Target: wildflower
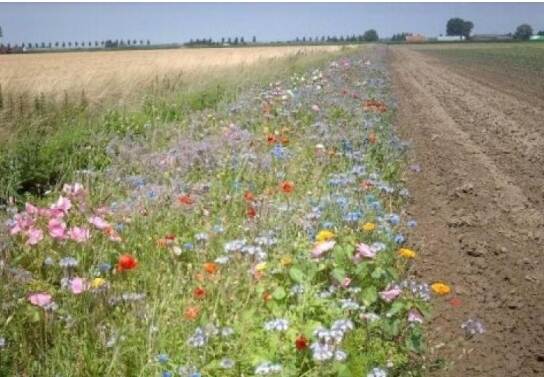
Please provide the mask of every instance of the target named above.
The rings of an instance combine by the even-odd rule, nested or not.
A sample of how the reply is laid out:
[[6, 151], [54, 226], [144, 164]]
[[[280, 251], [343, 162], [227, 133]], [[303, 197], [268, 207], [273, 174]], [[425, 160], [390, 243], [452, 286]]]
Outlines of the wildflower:
[[405, 224], [410, 228], [414, 228], [418, 225], [417, 224], [416, 220], [410, 220]]
[[69, 211], [72, 206], [72, 205], [71, 201], [67, 198], [60, 196], [58, 200], [50, 207], [50, 209], [55, 210], [59, 210], [65, 213]]
[[266, 137], [267, 143], [270, 144], [275, 144], [277, 141], [276, 136], [273, 134], [268, 134]]
[[431, 288], [435, 294], [440, 295], [446, 295], [450, 293], [451, 289], [449, 286], [444, 283], [438, 282], [437, 282], [433, 284], [432, 283]]
[[220, 335], [223, 337], [229, 337], [234, 334], [234, 329], [233, 329], [230, 327], [223, 327], [220, 332]]
[[104, 286], [105, 286], [106, 282], [105, 278], [97, 277], [91, 281], [90, 287], [94, 289], [98, 289]]
[[100, 263], [98, 266], [98, 270], [102, 273], [104, 274], [109, 272], [112, 268], [111, 264], [107, 263]]
[[205, 332], [202, 328], [198, 327], [195, 331], [195, 332], [188, 340], [188, 344], [193, 347], [196, 348], [203, 347], [208, 341], [208, 337]]
[[419, 323], [423, 323], [423, 317], [420, 312], [416, 309], [411, 309], [408, 314], [408, 322], [410, 322], [415, 323], [413, 322]]
[[254, 207], [251, 206], [247, 208], [246, 213], [247, 217], [251, 219], [255, 218], [257, 214], [257, 213]]
[[334, 348], [332, 345], [325, 343], [318, 342], [314, 342], [310, 347], [312, 351], [312, 358], [316, 361], [318, 362], [325, 361], [332, 359], [334, 355]]
[[366, 232], [371, 232], [375, 230], [376, 226], [376, 224], [368, 222], [366, 223], [365, 223], [360, 227]]
[[376, 255], [376, 251], [373, 250], [372, 247], [364, 243], [361, 243], [357, 245], [356, 249], [356, 253], [354, 257], [354, 261], [357, 262], [361, 261], [364, 258], [374, 258]]
[[486, 331], [483, 325], [480, 321], [476, 320], [468, 319], [468, 320], [464, 322], [461, 326], [461, 328], [465, 330], [465, 334], [470, 337], [471, 336], [478, 334], [482, 334]]
[[337, 361], [341, 362], [346, 360], [347, 358], [347, 354], [345, 351], [338, 349], [337, 349], [334, 354], [334, 359]]
[[331, 231], [324, 229], [326, 230], [321, 230], [316, 236], [316, 241], [318, 242], [329, 241], [335, 238], [336, 235]]
[[295, 346], [298, 351], [302, 351], [308, 348], [309, 344], [309, 340], [303, 335], [299, 335], [296, 339], [295, 342]]
[[61, 240], [65, 239], [66, 224], [62, 221], [56, 218], [54, 218], [48, 221], [48, 228], [50, 236], [55, 239]]
[[288, 329], [289, 325], [289, 321], [285, 319], [275, 319], [265, 323], [264, 328], [265, 330], [272, 331], [279, 331], [277, 332], [285, 331]]
[[244, 194], [244, 200], [247, 202], [251, 202], [255, 201], [255, 197], [253, 193], [249, 191], [246, 191]]
[[104, 230], [107, 228], [111, 227], [111, 225], [106, 221], [102, 218], [98, 216], [93, 216], [88, 219], [88, 222], [93, 225], [98, 229], [100, 230]]
[[295, 188], [294, 182], [287, 180], [284, 181], [280, 183], [280, 188], [283, 193], [289, 194], [293, 192]]
[[195, 320], [199, 315], [200, 310], [199, 309], [198, 307], [190, 306], [192, 307], [189, 307], [185, 310], [184, 315], [185, 319], [190, 320]]
[[208, 234], [204, 233], [200, 232], [202, 233], [199, 233], [195, 234], [195, 237], [197, 241], [207, 241], [209, 237], [208, 238]]
[[320, 107], [316, 104], [315, 104], [311, 106], [312, 111], [316, 112], [320, 112]]
[[235, 240], [225, 243], [224, 248], [226, 252], [236, 252], [241, 250], [246, 244], [246, 240], [242, 240]]
[[79, 277], [75, 277], [69, 280], [69, 287], [71, 292], [76, 295], [78, 295], [82, 293], [87, 290], [88, 290], [89, 286], [88, 282], [84, 279]]
[[205, 289], [201, 287], [196, 287], [193, 292], [193, 296], [198, 299], [202, 299], [206, 297], [207, 294]]
[[31, 304], [45, 309], [46, 308], [53, 302], [51, 294], [44, 292], [35, 292], [37, 293], [32, 293], [28, 295], [27, 299]]
[[333, 240], [331, 241], [318, 242], [314, 247], [311, 252], [311, 256], [314, 258], [320, 258], [328, 251], [334, 248], [336, 241]]
[[281, 365], [277, 364], [273, 364], [270, 362], [266, 361], [258, 365], [255, 369], [255, 374], [258, 375], [266, 375], [279, 373], [283, 370], [282, 369]]
[[42, 239], [43, 241], [43, 233], [41, 229], [36, 228], [32, 227], [25, 233], [28, 237], [26, 244], [32, 246], [38, 244]]
[[59, 260], [59, 266], [65, 268], [73, 268], [77, 266], [78, 266], [79, 263], [78, 260], [72, 257], [64, 257]]
[[119, 257], [117, 265], [117, 270], [121, 272], [134, 269], [138, 266], [138, 262], [137, 259], [130, 255], [126, 254], [124, 254]]
[[400, 245], [404, 243], [405, 241], [405, 237], [401, 234], [397, 234], [394, 239], [395, 243], [396, 243]]
[[456, 308], [461, 306], [462, 304], [462, 300], [457, 297], [455, 297], [450, 300], [450, 304], [451, 306]]
[[235, 365], [235, 361], [231, 359], [227, 358], [223, 358], [220, 362], [219, 365], [221, 368], [226, 369], [230, 369], [234, 367]]
[[90, 233], [88, 229], [87, 228], [79, 227], [73, 227], [68, 230], [68, 237], [72, 240], [76, 242], [81, 243], [86, 241], [90, 239]]
[[345, 214], [344, 219], [346, 222], [350, 222], [353, 223], [359, 221], [362, 217], [362, 213], [359, 211], [353, 211]]
[[373, 368], [367, 375], [367, 377], [387, 377], [387, 373], [384, 369], [380, 368]]
[[389, 302], [393, 301], [396, 297], [400, 295], [402, 291], [401, 290], [398, 286], [393, 286], [379, 293], [380, 296], [384, 301]]
[[0, 350], [4, 349], [6, 345], [6, 341], [4, 337], [0, 337]]
[[399, 249], [399, 255], [407, 259], [412, 259], [416, 257], [416, 252], [408, 248], [403, 248]]
[[293, 260], [292, 256], [288, 255], [284, 255], [286, 256], [282, 256], [280, 260], [280, 264], [284, 267], [287, 267], [293, 264]]
[[204, 270], [209, 274], [214, 274], [218, 271], [219, 267], [218, 264], [211, 262], [207, 262], [203, 264], [203, 266]]
[[180, 195], [178, 198], [178, 202], [183, 205], [191, 205], [195, 202], [194, 201], [189, 195]]

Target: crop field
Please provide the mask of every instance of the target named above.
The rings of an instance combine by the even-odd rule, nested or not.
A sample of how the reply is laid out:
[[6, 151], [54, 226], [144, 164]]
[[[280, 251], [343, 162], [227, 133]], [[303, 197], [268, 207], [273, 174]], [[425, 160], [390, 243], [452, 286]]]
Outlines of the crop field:
[[414, 49], [439, 59], [460, 71], [470, 72], [475, 79], [495, 85], [497, 89], [509, 90], [513, 88], [526, 93], [527, 97], [533, 97], [544, 101], [544, 43], [532, 42], [525, 43], [501, 43], [458, 45], [460, 44], [448, 45], [424, 45], [415, 47]]
[[249, 65], [275, 58], [320, 51], [334, 51], [340, 48], [336, 46], [270, 47], [211, 49], [180, 49], [90, 52], [0, 55], [0, 84], [5, 93], [27, 93], [32, 96], [43, 94], [61, 99], [65, 92], [72, 96], [79, 96], [83, 90], [88, 99], [93, 102], [108, 100], [127, 100], [135, 92], [140, 94], [142, 87], [150, 87], [154, 81], [168, 79], [175, 81], [199, 79], [204, 75], [212, 75], [224, 72], [225, 68]]
[[0, 376], [238, 377], [247, 376], [318, 377], [420, 377], [541, 376], [544, 335], [543, 257], [544, 105], [538, 91], [542, 56], [542, 45], [375, 45], [358, 47], [205, 49], [137, 52], [53, 54], [0, 57], [2, 88], [0, 167], [0, 273]]

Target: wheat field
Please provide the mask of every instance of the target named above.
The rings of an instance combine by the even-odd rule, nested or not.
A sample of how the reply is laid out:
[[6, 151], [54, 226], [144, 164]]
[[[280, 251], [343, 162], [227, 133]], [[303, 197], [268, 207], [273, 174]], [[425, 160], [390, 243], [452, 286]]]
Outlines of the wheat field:
[[340, 46], [283, 46], [277, 47], [178, 49], [155, 50], [114, 51], [28, 54], [12, 55], [0, 55], [0, 84], [5, 93], [26, 93], [32, 95], [43, 94], [57, 99], [65, 95], [80, 95], [83, 90], [90, 102], [99, 102], [107, 99], [126, 100], [134, 93], [158, 79], [173, 78], [189, 81], [205, 75], [217, 75], [227, 68], [248, 66], [257, 63], [273, 63], [273, 59], [301, 53], [328, 52], [339, 50]]

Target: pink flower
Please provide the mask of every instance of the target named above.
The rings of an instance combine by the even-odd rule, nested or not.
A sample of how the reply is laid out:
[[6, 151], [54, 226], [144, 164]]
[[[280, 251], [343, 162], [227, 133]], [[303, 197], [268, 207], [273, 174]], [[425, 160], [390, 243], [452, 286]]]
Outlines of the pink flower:
[[62, 240], [66, 238], [66, 225], [63, 221], [56, 218], [52, 218], [48, 223], [48, 227], [49, 233], [51, 237], [58, 240]]
[[70, 291], [74, 294], [78, 295], [89, 289], [89, 283], [84, 279], [79, 277], [75, 277], [75, 278], [70, 279], [69, 284]]
[[92, 216], [92, 217], [88, 219], [89, 223], [93, 225], [98, 229], [103, 230], [111, 227], [109, 223], [102, 218], [98, 216]]
[[320, 242], [316, 244], [311, 252], [311, 256], [314, 258], [319, 258], [323, 256], [326, 252], [330, 250], [335, 246], [336, 242], [337, 241], [331, 240], [330, 241]]
[[389, 302], [393, 301], [394, 299], [400, 295], [402, 291], [401, 290], [398, 286], [394, 286], [386, 290], [379, 293], [380, 296], [384, 301]]
[[89, 229], [81, 227], [73, 227], [68, 230], [68, 235], [70, 239], [79, 243], [81, 243], [89, 240], [90, 238], [90, 233]]
[[311, 109], [315, 112], [320, 112], [320, 109], [318, 105], [317, 104], [313, 104], [315, 105], [312, 105]]
[[83, 186], [79, 183], [74, 183], [73, 185], [67, 184], [66, 183], [63, 187], [63, 192], [69, 196], [74, 197], [84, 197], [86, 194]]
[[423, 317], [417, 309], [411, 309], [408, 314], [408, 322], [412, 322], [423, 323]]
[[30, 216], [34, 217], [38, 215], [39, 213], [39, 209], [33, 205], [27, 202], [26, 204], [25, 202], [25, 212]]
[[50, 208], [54, 210], [61, 210], [65, 213], [67, 213], [72, 206], [72, 205], [71, 201], [67, 198], [60, 196], [56, 203], [53, 204]]
[[10, 234], [15, 235], [23, 231], [26, 231], [33, 226], [35, 220], [25, 213], [19, 213], [17, 214], [16, 214], [11, 222]]
[[26, 242], [27, 245], [34, 245], [38, 244], [42, 239], [43, 241], [43, 232], [42, 230], [38, 228], [32, 227], [25, 233], [29, 237], [28, 238]]
[[347, 288], [348, 288], [352, 281], [352, 279], [348, 277], [345, 277], [342, 282], [342, 287]]
[[354, 262], [359, 262], [365, 258], [374, 258], [376, 254], [376, 251], [372, 249], [369, 245], [363, 243], [359, 243], [361, 244], [358, 244], [356, 249], [356, 253], [353, 259]]
[[44, 308], [51, 304], [52, 302], [52, 297], [49, 293], [43, 292], [35, 292], [37, 293], [32, 293], [28, 295], [27, 299], [31, 304], [39, 307]]

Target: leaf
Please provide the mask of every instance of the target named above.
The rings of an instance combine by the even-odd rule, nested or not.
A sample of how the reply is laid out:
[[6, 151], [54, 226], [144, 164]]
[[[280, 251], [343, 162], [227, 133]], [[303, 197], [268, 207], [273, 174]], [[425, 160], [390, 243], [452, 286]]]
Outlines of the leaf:
[[385, 271], [380, 267], [376, 267], [376, 269], [371, 273], [371, 277], [375, 279], [379, 279], [381, 276], [385, 274]]
[[346, 274], [345, 270], [337, 268], [331, 272], [331, 276], [339, 282], [342, 282], [346, 276]]
[[296, 267], [291, 267], [289, 271], [289, 275], [292, 280], [298, 283], [303, 283], [304, 279], [304, 274], [301, 270]]
[[401, 301], [395, 301], [392, 305], [390, 309], [387, 313], [386, 315], [389, 317], [391, 317], [403, 310], [405, 306], [403, 302]]
[[364, 305], [368, 307], [369, 306], [373, 304], [377, 300], [378, 296], [377, 290], [375, 286], [368, 286], [363, 290], [362, 295], [362, 300]]
[[284, 299], [286, 296], [286, 292], [284, 288], [282, 287], [277, 287], [272, 294], [272, 296], [275, 300], [279, 301]]
[[337, 370], [337, 376], [340, 377], [352, 377], [352, 374], [348, 366], [348, 365], [343, 364], [339, 364]]
[[424, 347], [423, 336], [421, 330], [418, 328], [414, 328], [410, 334], [406, 339], [406, 345], [409, 350], [413, 352], [418, 353], [422, 352]]

